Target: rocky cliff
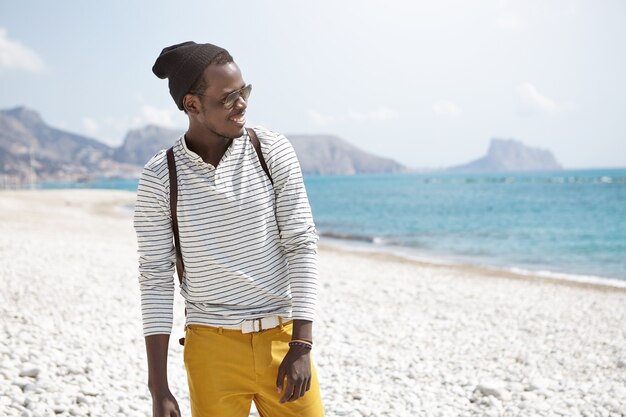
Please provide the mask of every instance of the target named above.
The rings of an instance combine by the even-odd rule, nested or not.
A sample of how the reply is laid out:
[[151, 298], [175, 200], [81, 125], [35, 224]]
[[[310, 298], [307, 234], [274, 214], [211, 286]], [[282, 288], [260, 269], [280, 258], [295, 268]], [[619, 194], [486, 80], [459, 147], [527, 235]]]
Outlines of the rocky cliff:
[[[382, 173], [405, 172], [407, 168], [392, 160], [371, 155], [353, 146], [339, 137], [328, 135], [308, 135], [290, 134], [286, 135], [292, 144], [297, 155], [304, 175], [351, 175], [367, 173]], [[122, 146], [116, 150], [116, 160], [126, 162], [144, 165], [158, 150], [169, 147], [181, 133], [155, 126], [148, 126], [141, 129], [134, 130], [128, 133]]]
[[538, 148], [528, 147], [519, 141], [511, 139], [495, 139], [494, 137], [491, 141], [488, 151], [486, 155], [469, 163], [448, 168], [449, 171], [466, 172], [492, 172], [515, 171], [540, 171], [561, 170], [562, 166], [558, 163], [552, 153], [548, 150]]
[[[182, 132], [151, 125], [128, 132], [121, 146], [111, 147], [95, 139], [67, 132], [48, 126], [36, 111], [21, 107], [0, 111], [0, 171], [5, 181], [9, 178], [12, 183], [19, 183], [67, 180], [85, 180], [97, 177], [137, 177], [145, 163], [159, 150], [170, 147]], [[364, 173], [387, 173], [408, 171], [405, 167], [392, 160], [371, 155], [355, 147], [338, 137], [326, 135], [295, 135], [288, 135], [299, 158], [304, 175], [350, 175]]]
[[113, 160], [114, 149], [94, 139], [70, 133], [48, 126], [36, 112], [23, 107], [19, 107], [10, 110], [0, 111], [0, 173], [18, 182], [60, 180], [78, 180], [96, 176], [127, 176], [136, 171], [136, 167]]
[[326, 135], [304, 135], [292, 134], [287, 136], [296, 151], [304, 175], [350, 175], [370, 173], [393, 173], [409, 171], [406, 167], [390, 159], [378, 157], [363, 151], [357, 148], [346, 141], [336, 136]]
[[183, 132], [152, 125], [146, 127], [129, 131], [126, 136], [121, 146], [115, 149], [114, 154], [114, 158], [118, 161], [132, 164], [142, 166], [152, 158], [159, 150], [171, 147], [175, 141]]

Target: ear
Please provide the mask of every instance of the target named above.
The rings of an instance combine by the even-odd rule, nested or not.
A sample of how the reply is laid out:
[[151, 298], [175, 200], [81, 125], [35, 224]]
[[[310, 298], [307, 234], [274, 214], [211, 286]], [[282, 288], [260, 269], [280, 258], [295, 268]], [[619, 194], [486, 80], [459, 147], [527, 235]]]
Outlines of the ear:
[[198, 99], [198, 97], [192, 94], [186, 94], [183, 99], [183, 106], [187, 112], [188, 114], [192, 114], [195, 115], [199, 113], [200, 113], [200, 107], [201, 105]]

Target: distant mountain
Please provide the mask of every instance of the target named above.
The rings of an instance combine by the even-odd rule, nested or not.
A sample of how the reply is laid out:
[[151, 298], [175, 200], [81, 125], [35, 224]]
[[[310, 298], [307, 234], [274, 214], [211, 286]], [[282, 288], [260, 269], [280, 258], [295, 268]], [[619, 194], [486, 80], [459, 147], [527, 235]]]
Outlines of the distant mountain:
[[339, 137], [328, 135], [303, 135], [293, 134], [287, 136], [296, 151], [304, 175], [350, 175], [368, 173], [386, 173], [409, 172], [406, 167], [390, 159], [378, 157], [360, 150]]
[[538, 171], [559, 170], [563, 169], [549, 150], [537, 148], [529, 147], [525, 145], [521, 142], [513, 139], [495, 139], [494, 137], [491, 141], [488, 151], [486, 155], [469, 163], [448, 168], [449, 171], [464, 172], [493, 172], [516, 171]]
[[[27, 182], [88, 180], [98, 177], [132, 178], [138, 176], [144, 164], [159, 150], [170, 147], [182, 132], [151, 125], [128, 132], [121, 146], [113, 148], [95, 139], [67, 132], [48, 126], [37, 112], [23, 107], [0, 111], [0, 182], [21, 183]], [[288, 135], [300, 160], [304, 175], [326, 175], [330, 174], [347, 175], [366, 173], [384, 173], [409, 171], [405, 167], [389, 159], [377, 157], [360, 150], [338, 137], [326, 135]]]
[[146, 127], [129, 131], [126, 136], [121, 146], [115, 149], [114, 158], [118, 161], [142, 166], [150, 160], [159, 150], [171, 147], [175, 141], [183, 132], [152, 125]]
[[[374, 156], [358, 149], [339, 137], [327, 135], [302, 135], [294, 134], [287, 136], [292, 144], [297, 155], [304, 175], [350, 175], [366, 173], [387, 173], [408, 171], [405, 167], [391, 160]], [[137, 129], [129, 132], [120, 148], [116, 149], [116, 159], [119, 161], [143, 165], [159, 150], [170, 147], [181, 132], [154, 126], [148, 126], [141, 129]]]
[[114, 161], [112, 148], [94, 139], [66, 132], [46, 125], [38, 113], [24, 107], [18, 107], [13, 109], [0, 111], [0, 173], [22, 182], [30, 180], [37, 181], [45, 180], [82, 179], [95, 175], [104, 176], [126, 176], [135, 169], [131, 166]]

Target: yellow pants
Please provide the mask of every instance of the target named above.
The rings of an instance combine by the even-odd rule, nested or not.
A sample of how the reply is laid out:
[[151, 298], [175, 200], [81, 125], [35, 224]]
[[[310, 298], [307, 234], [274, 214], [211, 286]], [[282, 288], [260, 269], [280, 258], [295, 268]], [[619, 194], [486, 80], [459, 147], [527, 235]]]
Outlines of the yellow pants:
[[289, 349], [288, 343], [291, 339], [293, 322], [289, 321], [278, 327], [259, 332], [243, 334], [238, 330], [231, 330], [194, 324], [187, 326], [184, 349], [184, 361], [187, 373], [190, 395], [192, 417], [248, 417], [253, 400], [261, 417], [324, 417], [317, 375], [312, 361], [311, 366], [312, 379], [310, 389], [303, 396], [292, 402], [278, 403], [283, 393], [276, 393], [276, 383], [278, 368]]

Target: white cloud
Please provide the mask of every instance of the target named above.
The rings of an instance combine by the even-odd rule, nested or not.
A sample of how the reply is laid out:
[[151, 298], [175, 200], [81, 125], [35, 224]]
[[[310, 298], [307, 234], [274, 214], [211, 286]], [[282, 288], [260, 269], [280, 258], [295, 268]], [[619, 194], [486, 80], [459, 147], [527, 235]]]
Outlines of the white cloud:
[[380, 107], [372, 111], [362, 112], [351, 110], [347, 111], [347, 117], [342, 115], [339, 119], [332, 115], [324, 114], [318, 112], [314, 110], [309, 110], [307, 113], [310, 121], [314, 124], [321, 126], [326, 126], [338, 119], [344, 120], [346, 118], [351, 120], [360, 122], [367, 121], [385, 121], [399, 118], [395, 110], [385, 107]]
[[385, 121], [394, 119], [398, 118], [398, 114], [392, 109], [384, 107], [381, 107], [375, 110], [367, 112], [359, 112], [350, 110], [348, 113], [349, 118], [358, 121], [365, 121], [369, 120], [376, 121]]
[[43, 61], [34, 51], [23, 45], [19, 42], [8, 38], [6, 29], [0, 27], [0, 71], [5, 70], [23, 70], [33, 72], [39, 72], [44, 69], [44, 65]]
[[82, 121], [83, 129], [86, 133], [90, 135], [94, 135], [98, 130], [99, 127], [96, 121], [92, 118], [88, 117], [84, 117]]
[[519, 86], [518, 87], [518, 93], [526, 107], [548, 113], [552, 113], [560, 109], [558, 104], [552, 99], [541, 93], [534, 85], [529, 82], [526, 82]]
[[133, 119], [133, 125], [138, 126], [150, 124], [171, 128], [178, 127], [182, 125], [180, 118], [180, 112], [176, 110], [159, 108], [144, 103], [140, 108], [140, 114]]
[[96, 138], [100, 141], [113, 146], [119, 145], [130, 129], [142, 128], [150, 124], [173, 129], [184, 129], [186, 120], [183, 113], [179, 112], [174, 109], [163, 109], [147, 104], [143, 104], [138, 107], [138, 112], [133, 118], [132, 116], [117, 118], [109, 116], [99, 118], [95, 118], [88, 116], [84, 116], [81, 121], [82, 133]]
[[334, 116], [322, 114], [314, 110], [309, 110], [308, 113], [309, 120], [314, 124], [321, 126], [325, 126], [329, 124], [334, 120]]
[[445, 100], [440, 100], [434, 104], [433, 103], [432, 109], [435, 114], [439, 115], [454, 118], [452, 117], [456, 117], [461, 114], [461, 109], [455, 103]]

